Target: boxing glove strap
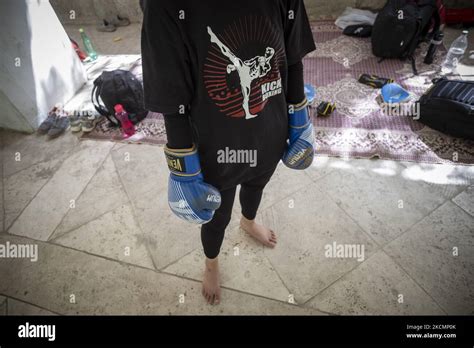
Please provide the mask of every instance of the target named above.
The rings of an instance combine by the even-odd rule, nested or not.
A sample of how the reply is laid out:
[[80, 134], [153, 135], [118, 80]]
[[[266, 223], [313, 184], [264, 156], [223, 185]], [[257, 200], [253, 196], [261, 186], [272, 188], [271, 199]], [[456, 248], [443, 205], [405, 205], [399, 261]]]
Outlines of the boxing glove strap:
[[289, 123], [290, 127], [295, 128], [303, 128], [307, 127], [310, 121], [308, 110], [308, 102], [306, 98], [300, 103], [295, 105], [291, 105], [289, 115]]
[[178, 176], [186, 177], [195, 176], [201, 173], [201, 170], [198, 152], [195, 146], [189, 149], [171, 149], [166, 146], [164, 150], [169, 170], [174, 174]]
[[[295, 112], [300, 111], [306, 107], [307, 107], [309, 103], [306, 97], [305, 98], [302, 102], [301, 102], [297, 104], [293, 105], [291, 105], [292, 108]], [[291, 115], [291, 112], [290, 113]]]

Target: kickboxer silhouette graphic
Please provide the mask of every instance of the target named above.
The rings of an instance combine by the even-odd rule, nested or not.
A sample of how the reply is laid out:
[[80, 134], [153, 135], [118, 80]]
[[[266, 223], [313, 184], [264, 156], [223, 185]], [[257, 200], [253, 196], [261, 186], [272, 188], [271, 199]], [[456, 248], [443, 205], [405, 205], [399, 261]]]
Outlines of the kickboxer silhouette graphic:
[[257, 56], [247, 61], [243, 61], [239, 58], [226, 46], [219, 40], [210, 27], [208, 27], [208, 32], [210, 36], [211, 42], [216, 44], [220, 49], [223, 55], [224, 55], [232, 62], [227, 67], [227, 73], [230, 74], [235, 70], [239, 74], [243, 98], [243, 108], [246, 115], [246, 119], [251, 119], [257, 117], [257, 115], [253, 115], [250, 111], [250, 103], [251, 85], [253, 81], [266, 75], [272, 69], [270, 62], [275, 53], [275, 49], [268, 47], [267, 48], [264, 56]]

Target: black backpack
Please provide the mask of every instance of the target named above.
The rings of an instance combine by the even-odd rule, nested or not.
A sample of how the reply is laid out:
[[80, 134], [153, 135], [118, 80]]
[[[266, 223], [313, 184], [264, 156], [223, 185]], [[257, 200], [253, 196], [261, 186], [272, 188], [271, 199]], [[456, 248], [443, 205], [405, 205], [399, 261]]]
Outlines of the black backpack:
[[[374, 55], [381, 58], [391, 58], [410, 59], [412, 63], [414, 73], [418, 75], [414, 57], [414, 53], [420, 42], [429, 39], [427, 38], [433, 36], [440, 30], [441, 20], [437, 5], [436, 0], [423, 0], [419, 1], [409, 0], [389, 0], [378, 15], [375, 21], [372, 32], [372, 50]], [[429, 32], [434, 19], [434, 27], [430, 35]]]
[[420, 98], [420, 117], [419, 121], [428, 126], [439, 131], [456, 137], [474, 140], [474, 81], [452, 80], [442, 78], [434, 81], [434, 85]]
[[144, 106], [144, 93], [142, 84], [130, 71], [120, 70], [105, 71], [94, 81], [94, 85], [91, 96], [92, 102], [96, 110], [110, 121], [111, 125], [116, 127], [120, 126], [120, 122], [115, 117], [115, 113], [114, 109], [115, 105], [119, 104], [123, 105], [124, 109], [128, 112], [130, 121], [134, 124], [138, 123], [146, 117], [148, 113]]

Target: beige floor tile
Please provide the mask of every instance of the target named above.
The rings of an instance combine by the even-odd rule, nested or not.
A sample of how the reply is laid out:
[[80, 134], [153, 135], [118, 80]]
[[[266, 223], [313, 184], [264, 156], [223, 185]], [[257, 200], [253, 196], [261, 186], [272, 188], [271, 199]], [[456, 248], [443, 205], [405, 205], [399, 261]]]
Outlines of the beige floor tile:
[[474, 186], [471, 186], [457, 196], [453, 199], [453, 202], [460, 207], [470, 214], [472, 216], [474, 216]]
[[172, 312], [173, 315], [239, 315], [262, 316], [270, 315], [293, 316], [318, 316], [327, 314], [311, 308], [306, 308], [291, 304], [250, 295], [226, 289], [222, 289], [221, 298], [221, 304], [216, 306], [210, 306], [204, 300], [200, 292], [201, 290], [200, 284], [196, 284], [192, 290], [185, 294], [184, 303], [180, 303], [176, 304]]
[[6, 219], [5, 218], [5, 214], [4, 195], [4, 183], [3, 179], [0, 179], [0, 233], [6, 230], [6, 226], [4, 224]]
[[7, 315], [7, 301], [5, 297], [4, 296], [0, 296], [0, 316], [4, 316]]
[[293, 200], [289, 202], [285, 199], [263, 212], [262, 221], [278, 235], [278, 246], [274, 249], [265, 249], [265, 254], [284, 282], [294, 296], [297, 303], [303, 303], [340, 277], [348, 272], [359, 264], [356, 257], [336, 258], [325, 257], [327, 250], [334, 245], [353, 245], [360, 250], [364, 250], [361, 260], [368, 257], [374, 252], [376, 245], [340, 208], [317, 188], [317, 182], [295, 194]]
[[158, 269], [162, 269], [171, 263], [179, 259], [193, 250], [201, 246], [200, 233], [200, 225], [195, 225], [180, 219], [173, 214], [168, 205], [167, 194], [167, 189], [159, 191], [154, 190], [145, 193], [140, 197], [133, 201], [134, 210], [138, 221], [146, 237], [146, 241], [155, 265]]
[[52, 140], [45, 136], [40, 136], [35, 134], [29, 135], [13, 132], [4, 132], [4, 147], [3, 151], [4, 161], [4, 176], [8, 176], [19, 171], [27, 168], [35, 164], [45, 161], [49, 161], [53, 159], [58, 160], [64, 159], [76, 151], [80, 143], [77, 137], [69, 132], [65, 133], [64, 135]]
[[8, 301], [8, 315], [25, 316], [47, 316], [56, 315], [54, 313], [26, 303], [9, 298]]
[[314, 181], [318, 180], [330, 173], [335, 169], [339, 168], [342, 162], [344, 164], [344, 160], [335, 157], [321, 156], [316, 156], [312, 164], [309, 168], [304, 171], [306, 175], [307, 175]]
[[310, 178], [306, 175], [304, 171], [291, 170], [281, 163], [280, 163], [274, 175], [264, 190], [261, 204], [259, 209], [263, 210], [269, 207], [305, 187], [311, 184]]
[[[0, 263], [0, 274], [4, 280], [0, 284], [0, 292], [17, 300], [24, 301], [60, 314], [107, 315], [117, 314], [121, 315], [182, 314], [321, 314], [317, 310], [301, 308], [280, 302], [244, 294], [229, 290], [223, 290], [223, 305], [214, 307], [207, 305], [201, 295], [200, 283], [113, 261], [42, 242], [38, 242], [41, 257], [36, 264], [24, 259], [7, 259]], [[0, 243], [28, 243], [28, 239], [12, 236], [0, 236]]]
[[318, 186], [324, 193], [322, 197], [329, 196], [367, 232], [381, 245], [394, 239], [445, 201], [447, 198], [437, 192], [429, 184], [404, 179], [400, 176], [390, 171], [377, 171], [370, 169], [364, 170], [337, 171], [317, 182]]
[[4, 184], [5, 190], [4, 194], [5, 202], [5, 229], [7, 230], [22, 211], [40, 190], [53, 176], [60, 166], [61, 162], [53, 158], [52, 160], [38, 163], [31, 166], [4, 179]]
[[443, 315], [444, 313], [438, 305], [398, 266], [383, 251], [378, 251], [375, 255], [316, 296], [307, 305], [323, 311], [341, 315]]
[[77, 229], [54, 240], [55, 244], [63, 245], [75, 249], [81, 250], [101, 256], [152, 269], [154, 269], [153, 263], [147, 251], [146, 241], [138, 225], [135, 221], [132, 210], [130, 205], [124, 205], [82, 226]]
[[[224, 287], [273, 299], [285, 302], [289, 301], [289, 292], [264, 254], [261, 246], [249, 241], [244, 238], [234, 239], [229, 238], [227, 234], [220, 253], [219, 260], [219, 264], [221, 275], [221, 283]], [[202, 281], [205, 256], [202, 248], [198, 248], [175, 263], [164, 269], [164, 272], [179, 275], [184, 277]]]
[[474, 218], [452, 203], [447, 202], [400, 237], [385, 247], [385, 251], [398, 263], [402, 266], [411, 277], [427, 291], [448, 314], [474, 314], [474, 302], [474, 236], [473, 232]]
[[127, 145], [113, 150], [111, 154], [120, 177], [128, 196], [133, 200], [138, 199], [148, 192], [160, 190], [167, 188], [168, 184], [169, 171], [167, 167], [162, 146], [142, 145]]
[[120, 180], [111, 157], [109, 156], [77, 200], [74, 209], [70, 209], [56, 230], [51, 238], [56, 238], [83, 225], [88, 222], [93, 220], [107, 212], [111, 211], [127, 202], [128, 198], [124, 191]]
[[71, 200], [76, 200], [99, 168], [107, 156], [114, 143], [102, 142], [85, 141], [80, 144], [81, 149], [65, 160], [55, 174], [37, 195], [29, 204], [11, 227], [9, 233], [17, 235], [26, 236], [40, 240], [47, 240], [70, 208]]

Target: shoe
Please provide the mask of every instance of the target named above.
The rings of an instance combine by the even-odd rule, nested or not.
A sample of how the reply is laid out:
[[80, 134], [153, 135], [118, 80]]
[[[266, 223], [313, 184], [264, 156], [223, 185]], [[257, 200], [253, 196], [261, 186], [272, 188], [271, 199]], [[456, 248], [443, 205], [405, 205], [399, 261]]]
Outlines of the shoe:
[[65, 116], [60, 116], [62, 117], [57, 117], [57, 118], [50, 130], [48, 132], [48, 136], [51, 138], [56, 138], [62, 134], [67, 130], [71, 127], [70, 126], [69, 117]]
[[97, 30], [100, 32], [115, 32], [116, 30], [116, 26], [112, 23], [111, 23], [104, 19], [101, 25], [97, 27]]
[[56, 121], [57, 117], [58, 117], [57, 112], [58, 114], [59, 109], [56, 105], [48, 114], [48, 116], [40, 125], [37, 131], [40, 134], [46, 134], [52, 127]]
[[81, 122], [82, 130], [84, 133], [88, 133], [93, 131], [99, 121], [99, 117], [95, 115], [90, 115], [92, 116], [84, 116], [81, 118]]
[[112, 23], [117, 27], [122, 27], [130, 25], [130, 20], [127, 18], [119, 17], [121, 16], [117, 15], [116, 19], [114, 19]]
[[70, 115], [69, 118], [71, 129], [72, 132], [81, 132], [82, 130], [82, 126], [81, 117], [78, 115]]

